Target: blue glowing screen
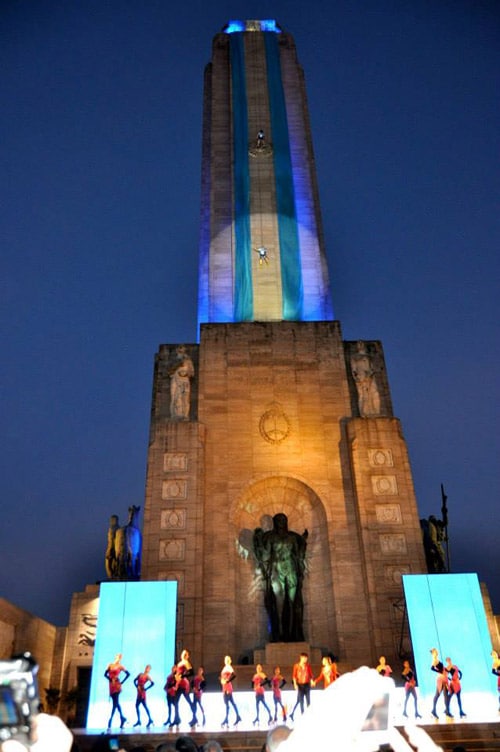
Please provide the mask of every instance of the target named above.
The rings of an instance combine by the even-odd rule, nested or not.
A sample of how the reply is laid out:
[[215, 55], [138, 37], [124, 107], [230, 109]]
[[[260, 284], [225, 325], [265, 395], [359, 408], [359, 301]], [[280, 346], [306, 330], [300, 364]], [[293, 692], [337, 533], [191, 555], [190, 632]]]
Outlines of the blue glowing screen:
[[[147, 703], [154, 721], [159, 722], [165, 713], [165, 697], [163, 686], [175, 660], [175, 634], [177, 595], [177, 583], [168, 581], [151, 582], [103, 583], [100, 589], [99, 608], [87, 721], [87, 728], [106, 728], [111, 712], [111, 702], [109, 697], [108, 682], [104, 676], [107, 667], [120, 652], [123, 656], [121, 663], [131, 674], [124, 684], [120, 697], [120, 705], [130, 727], [136, 720], [135, 704], [136, 692], [133, 679], [142, 672], [147, 664], [151, 665], [151, 677], [155, 684], [147, 693]], [[115, 713], [113, 727], [119, 726], [120, 721], [119, 714]]]
[[496, 679], [491, 673], [491, 642], [477, 574], [443, 574], [439, 575], [403, 575], [403, 583], [420, 694], [431, 697], [435, 692], [437, 674], [430, 670], [432, 660], [430, 649], [437, 648], [442, 663], [449, 656], [463, 673], [462, 684], [462, 697], [474, 693], [495, 693]]

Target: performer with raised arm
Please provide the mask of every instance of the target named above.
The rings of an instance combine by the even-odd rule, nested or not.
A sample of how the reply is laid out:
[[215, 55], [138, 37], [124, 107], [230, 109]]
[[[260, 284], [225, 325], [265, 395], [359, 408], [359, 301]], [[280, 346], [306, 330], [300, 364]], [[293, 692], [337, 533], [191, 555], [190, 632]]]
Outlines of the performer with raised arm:
[[190, 655], [188, 650], [183, 649], [179, 660], [176, 667], [177, 679], [177, 717], [180, 723], [179, 710], [178, 708], [181, 697], [184, 697], [192, 713], [192, 717], [189, 725], [193, 727], [197, 725], [196, 711], [196, 707], [190, 696], [194, 674], [194, 670], [190, 661]]
[[449, 703], [450, 699], [449, 688], [448, 673], [442, 662], [440, 661], [437, 649], [433, 648], [431, 651], [432, 659], [431, 670], [436, 672], [438, 676], [436, 680], [436, 691], [433, 700], [432, 716], [437, 719], [438, 718], [436, 706], [437, 706], [437, 701], [442, 693], [445, 706], [445, 715], [452, 718], [449, 708]]

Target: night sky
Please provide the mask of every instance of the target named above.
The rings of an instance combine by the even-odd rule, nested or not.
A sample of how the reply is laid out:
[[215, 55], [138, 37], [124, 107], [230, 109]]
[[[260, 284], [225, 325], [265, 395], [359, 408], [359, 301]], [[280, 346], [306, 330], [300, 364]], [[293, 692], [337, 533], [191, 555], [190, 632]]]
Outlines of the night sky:
[[440, 513], [442, 482], [449, 499], [452, 571], [475, 571], [488, 584], [496, 612], [500, 612], [499, 539], [499, 322], [500, 172], [499, 168], [500, 6], [496, 0], [364, 0], [248, 2], [168, 2], [164, 0], [3, 0], [0, 11], [1, 306], [2, 310], [0, 595], [56, 624], [67, 624], [71, 594], [106, 576], [103, 563], [109, 515], [116, 512], [125, 523], [129, 504], [143, 504], [154, 355], [160, 343], [197, 342], [196, 319], [203, 67], [211, 58], [211, 39], [230, 19], [273, 18], [294, 36], [306, 77], [335, 314], [341, 322], [344, 339], [380, 339], [383, 343], [394, 408], [407, 441], [421, 517]]

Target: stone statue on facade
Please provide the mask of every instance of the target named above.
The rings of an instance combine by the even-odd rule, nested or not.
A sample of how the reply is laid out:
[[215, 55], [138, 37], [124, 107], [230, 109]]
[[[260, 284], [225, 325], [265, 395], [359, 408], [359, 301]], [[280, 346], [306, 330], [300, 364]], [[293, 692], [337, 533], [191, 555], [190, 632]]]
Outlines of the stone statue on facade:
[[170, 378], [170, 417], [174, 420], [188, 420], [190, 411], [190, 396], [191, 386], [190, 382], [193, 377], [195, 372], [193, 363], [184, 345], [179, 345], [176, 350], [176, 356], [170, 365], [168, 371]]
[[288, 518], [283, 512], [273, 516], [273, 529], [265, 531], [261, 528], [255, 529], [253, 536], [253, 548], [264, 582], [264, 603], [268, 617], [269, 633], [271, 642], [295, 642], [304, 640], [303, 621], [303, 607], [302, 588], [306, 564], [307, 530], [301, 535], [288, 529]]
[[375, 379], [370, 357], [366, 351], [365, 343], [358, 340], [357, 347], [357, 352], [352, 355], [350, 360], [351, 370], [356, 386], [358, 394], [358, 402], [359, 412], [361, 417], [376, 417], [380, 415], [380, 397]]
[[124, 581], [139, 579], [141, 570], [142, 537], [138, 522], [140, 507], [134, 505], [129, 507], [129, 516], [126, 526], [119, 527], [117, 514], [110, 517], [110, 526], [108, 532], [108, 541], [105, 562], [108, 579]]

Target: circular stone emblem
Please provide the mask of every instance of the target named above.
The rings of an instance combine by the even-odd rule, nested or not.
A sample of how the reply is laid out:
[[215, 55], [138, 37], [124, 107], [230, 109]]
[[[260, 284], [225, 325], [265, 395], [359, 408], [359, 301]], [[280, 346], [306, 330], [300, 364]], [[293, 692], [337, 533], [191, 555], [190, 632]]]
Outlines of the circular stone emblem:
[[263, 414], [259, 422], [259, 430], [262, 437], [271, 444], [279, 444], [287, 438], [290, 432], [290, 423], [288, 418], [279, 405], [274, 405]]

